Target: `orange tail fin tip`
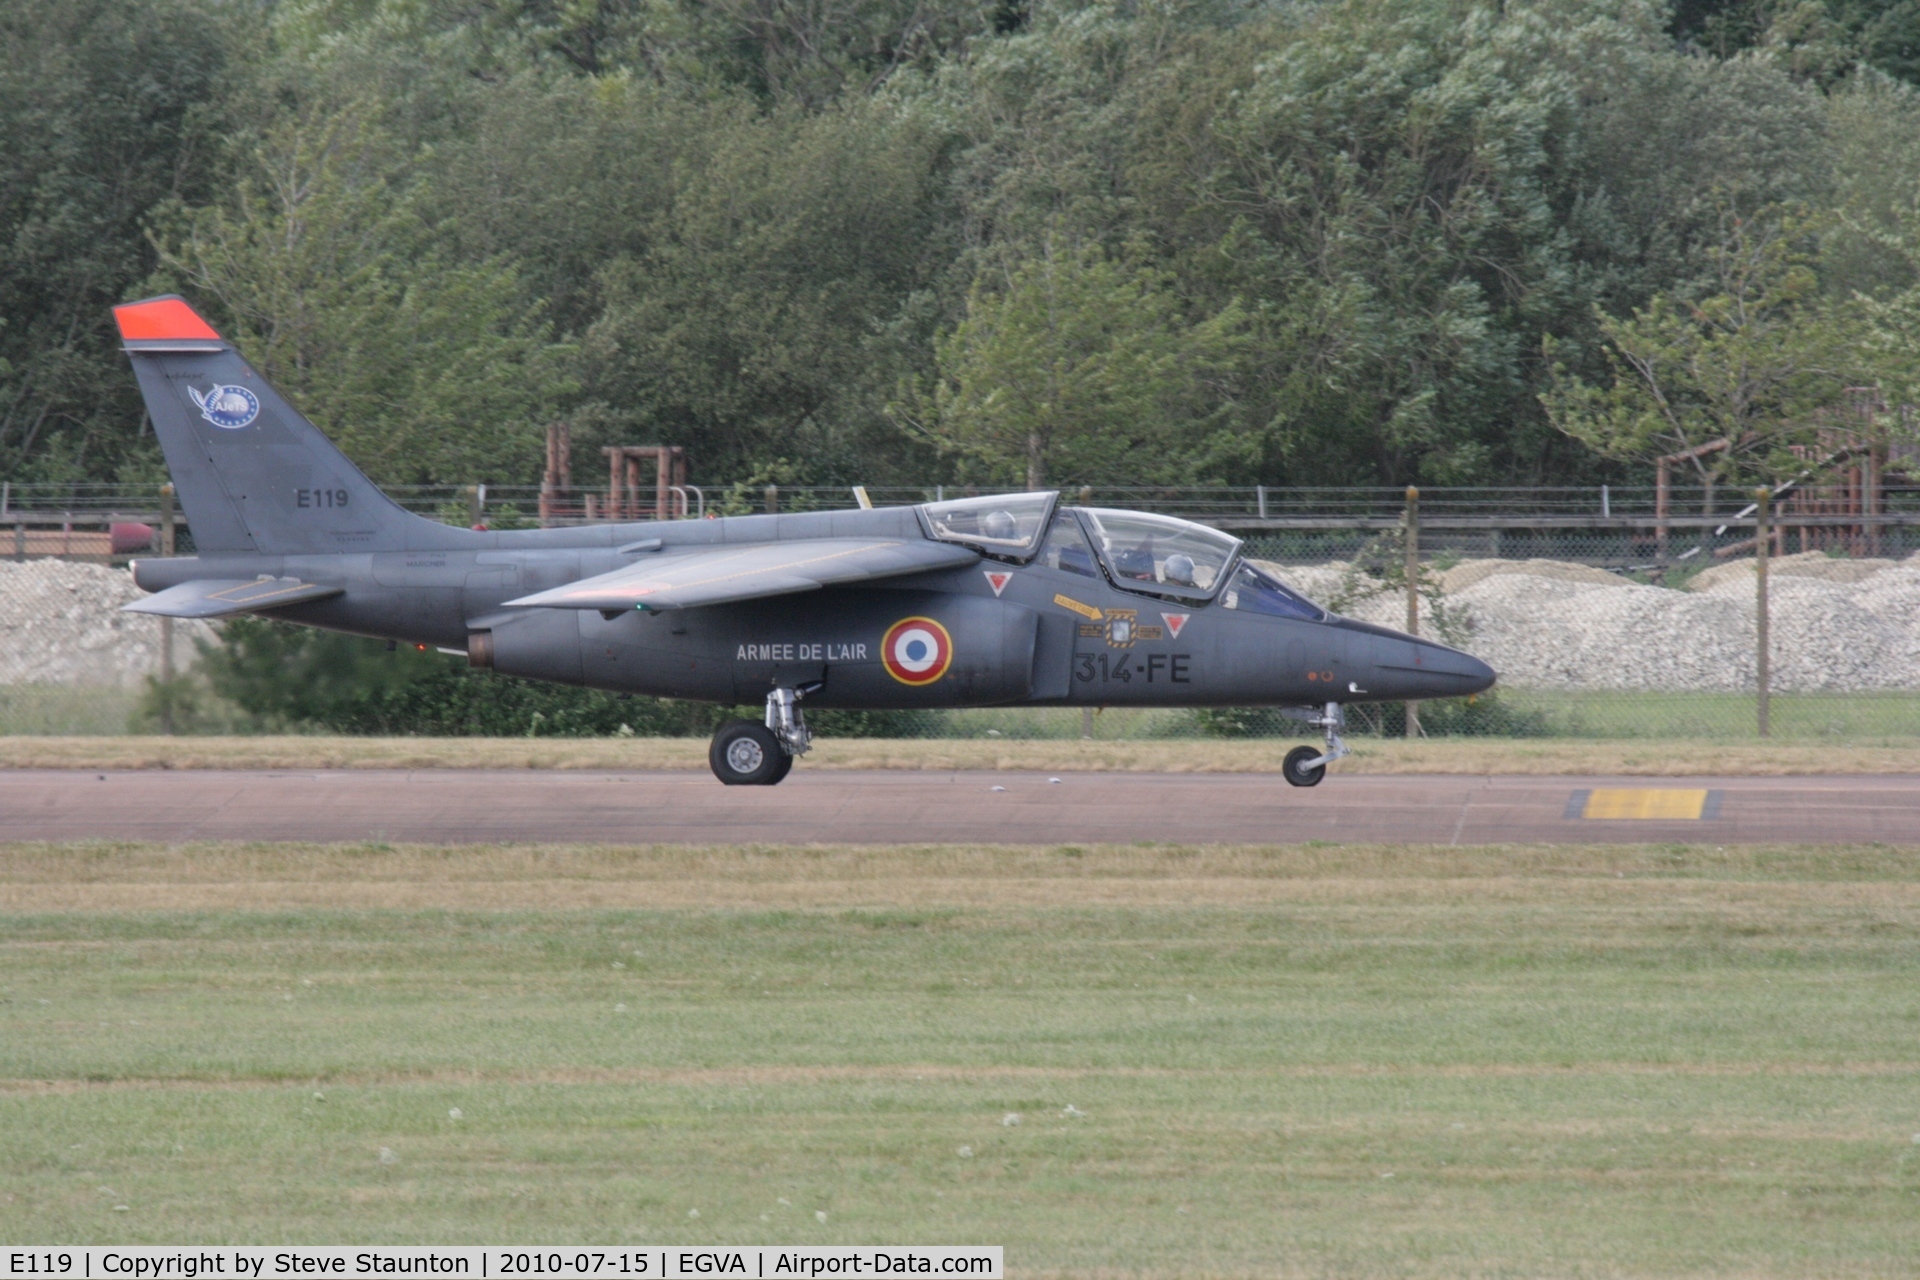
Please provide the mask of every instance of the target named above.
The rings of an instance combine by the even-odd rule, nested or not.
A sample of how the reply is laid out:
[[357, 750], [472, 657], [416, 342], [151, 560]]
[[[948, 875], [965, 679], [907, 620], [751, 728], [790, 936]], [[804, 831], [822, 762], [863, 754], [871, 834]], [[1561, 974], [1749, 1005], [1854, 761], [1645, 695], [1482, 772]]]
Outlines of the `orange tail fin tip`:
[[113, 310], [123, 341], [164, 340], [220, 340], [220, 335], [183, 299], [173, 294], [162, 297], [116, 306]]

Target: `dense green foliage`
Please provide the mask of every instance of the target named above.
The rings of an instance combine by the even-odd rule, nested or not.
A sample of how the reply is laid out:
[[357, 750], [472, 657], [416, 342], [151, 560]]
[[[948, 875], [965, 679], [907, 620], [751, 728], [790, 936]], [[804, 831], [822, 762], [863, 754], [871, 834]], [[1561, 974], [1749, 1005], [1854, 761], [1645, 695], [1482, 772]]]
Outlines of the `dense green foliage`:
[[1054, 3], [876, 0], [822, 8], [775, 0], [287, 0], [243, 7], [202, 0], [14, 0], [0, 15], [0, 236], [0, 475], [23, 480], [154, 478], [159, 464], [107, 318], [111, 302], [170, 287], [190, 295], [382, 482], [533, 480], [545, 421], [573, 420], [580, 457], [611, 440], [687, 444], [697, 481], [1256, 481], [1285, 483], [1516, 482], [1622, 477], [1639, 463], [1634, 415], [1618, 373], [1624, 324], [1656, 329], [1724, 290], [1728, 222], [1797, 229], [1793, 310], [1822, 324], [1846, 307], [1870, 376], [1901, 396], [1920, 309], [1912, 217], [1920, 184], [1920, 0], [1519, 0], [1306, 0]]
[[[171, 710], [174, 728], [183, 731], [284, 730], [386, 735], [571, 737], [594, 736], [704, 736], [732, 717], [758, 719], [762, 710], [667, 700], [550, 684], [471, 670], [461, 657], [244, 616], [224, 623], [220, 645], [203, 645], [195, 674], [166, 685], [151, 683], [141, 715], [143, 725], [157, 725], [162, 707]], [[815, 710], [808, 717], [818, 731], [840, 737], [904, 736], [919, 713]]]

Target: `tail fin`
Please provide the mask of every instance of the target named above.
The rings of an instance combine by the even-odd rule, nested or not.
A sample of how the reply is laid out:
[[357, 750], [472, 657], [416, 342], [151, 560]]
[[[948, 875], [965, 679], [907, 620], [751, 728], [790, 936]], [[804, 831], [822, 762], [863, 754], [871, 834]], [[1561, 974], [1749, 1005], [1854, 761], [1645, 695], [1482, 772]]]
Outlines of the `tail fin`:
[[114, 307], [115, 316], [198, 551], [273, 554], [325, 553], [458, 546], [472, 535], [409, 513], [391, 501], [317, 428], [289, 404], [184, 299], [169, 295]]

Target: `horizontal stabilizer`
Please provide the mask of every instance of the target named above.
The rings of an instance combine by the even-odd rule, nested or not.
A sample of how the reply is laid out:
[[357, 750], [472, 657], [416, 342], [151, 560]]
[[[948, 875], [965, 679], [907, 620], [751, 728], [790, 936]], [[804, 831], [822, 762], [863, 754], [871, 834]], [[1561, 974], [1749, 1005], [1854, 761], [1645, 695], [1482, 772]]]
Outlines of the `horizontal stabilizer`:
[[505, 605], [604, 610], [690, 608], [782, 595], [967, 565], [978, 561], [978, 553], [953, 544], [897, 538], [828, 538], [703, 547], [680, 552], [667, 551], [631, 566], [510, 601]]
[[291, 578], [193, 580], [164, 590], [144, 599], [122, 606], [123, 611], [182, 618], [203, 619], [271, 609], [342, 594], [344, 587], [310, 584]]

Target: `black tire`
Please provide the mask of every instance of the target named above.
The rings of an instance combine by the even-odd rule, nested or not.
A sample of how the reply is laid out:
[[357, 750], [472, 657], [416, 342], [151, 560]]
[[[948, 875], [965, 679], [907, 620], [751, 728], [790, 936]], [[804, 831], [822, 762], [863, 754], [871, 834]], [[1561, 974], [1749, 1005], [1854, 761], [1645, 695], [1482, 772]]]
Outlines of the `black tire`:
[[1288, 783], [1296, 787], [1311, 787], [1316, 785], [1325, 777], [1326, 765], [1322, 764], [1309, 769], [1305, 767], [1305, 762], [1314, 759], [1323, 754], [1323, 749], [1309, 746], [1300, 746], [1289, 752], [1283, 762], [1283, 776]]
[[795, 763], [796, 757], [780, 751], [775, 773], [762, 785], [776, 785], [786, 777]]
[[726, 723], [716, 732], [710, 745], [709, 758], [710, 766], [716, 777], [725, 785], [772, 785], [780, 781], [791, 767], [791, 758], [782, 751], [774, 734], [762, 724], [743, 720]]

